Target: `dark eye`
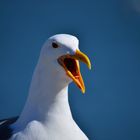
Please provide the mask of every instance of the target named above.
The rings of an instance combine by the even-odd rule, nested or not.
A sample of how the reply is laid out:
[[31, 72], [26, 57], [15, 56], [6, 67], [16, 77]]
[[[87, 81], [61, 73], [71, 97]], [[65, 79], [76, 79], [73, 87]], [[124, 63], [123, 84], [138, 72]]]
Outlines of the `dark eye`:
[[58, 48], [59, 46], [59, 45], [53, 42], [52, 45], [53, 48]]

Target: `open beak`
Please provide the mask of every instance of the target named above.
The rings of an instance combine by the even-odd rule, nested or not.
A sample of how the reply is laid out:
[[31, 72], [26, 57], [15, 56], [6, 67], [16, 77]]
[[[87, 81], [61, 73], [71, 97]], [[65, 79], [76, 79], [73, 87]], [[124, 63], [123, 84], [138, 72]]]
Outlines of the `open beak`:
[[59, 57], [58, 60], [59, 64], [63, 67], [66, 72], [66, 73], [74, 82], [77, 86], [81, 89], [82, 93], [85, 93], [85, 87], [82, 76], [80, 72], [80, 68], [79, 61], [81, 61], [85, 63], [88, 67], [90, 70], [91, 68], [91, 64], [89, 59], [85, 54], [78, 50], [75, 51], [77, 52], [73, 55], [67, 54]]

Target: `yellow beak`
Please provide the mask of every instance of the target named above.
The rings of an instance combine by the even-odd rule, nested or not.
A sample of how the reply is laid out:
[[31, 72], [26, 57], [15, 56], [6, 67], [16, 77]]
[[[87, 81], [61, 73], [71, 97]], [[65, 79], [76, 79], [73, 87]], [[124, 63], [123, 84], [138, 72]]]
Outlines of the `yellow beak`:
[[64, 55], [58, 58], [58, 62], [59, 62], [66, 72], [66, 73], [74, 82], [77, 86], [81, 89], [82, 93], [85, 93], [85, 87], [82, 76], [80, 72], [80, 70], [79, 61], [83, 62], [87, 65], [90, 70], [91, 68], [91, 64], [89, 58], [85, 54], [78, 50], [75, 51], [77, 52], [73, 55], [68, 55], [70, 54]]
[[85, 63], [88, 67], [90, 70], [91, 68], [91, 63], [87, 55], [85, 55], [85, 54], [78, 50], [77, 49], [75, 55], [71, 55], [71, 57], [81, 61]]

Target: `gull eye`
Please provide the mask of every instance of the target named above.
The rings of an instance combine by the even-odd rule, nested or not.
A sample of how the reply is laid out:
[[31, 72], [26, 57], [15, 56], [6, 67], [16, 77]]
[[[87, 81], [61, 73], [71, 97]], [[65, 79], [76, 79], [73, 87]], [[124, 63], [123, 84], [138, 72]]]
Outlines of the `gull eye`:
[[52, 45], [53, 48], [58, 48], [59, 46], [59, 45], [53, 42]]

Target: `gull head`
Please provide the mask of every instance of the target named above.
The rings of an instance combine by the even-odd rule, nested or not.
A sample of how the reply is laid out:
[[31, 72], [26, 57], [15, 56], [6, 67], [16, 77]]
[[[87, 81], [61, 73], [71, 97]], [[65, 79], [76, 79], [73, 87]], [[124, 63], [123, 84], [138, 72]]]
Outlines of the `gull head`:
[[49, 38], [45, 43], [42, 49], [42, 52], [44, 56], [45, 54], [45, 59], [50, 63], [51, 67], [57, 74], [58, 75], [64, 75], [66, 82], [67, 80], [69, 84], [72, 81], [79, 87], [83, 94], [85, 91], [85, 87], [83, 79], [80, 71], [80, 67], [79, 63], [80, 61], [83, 62], [87, 65], [90, 70], [91, 68], [91, 64], [89, 58], [84, 53], [79, 50], [79, 43], [78, 39], [74, 36], [66, 34], [58, 34]]

